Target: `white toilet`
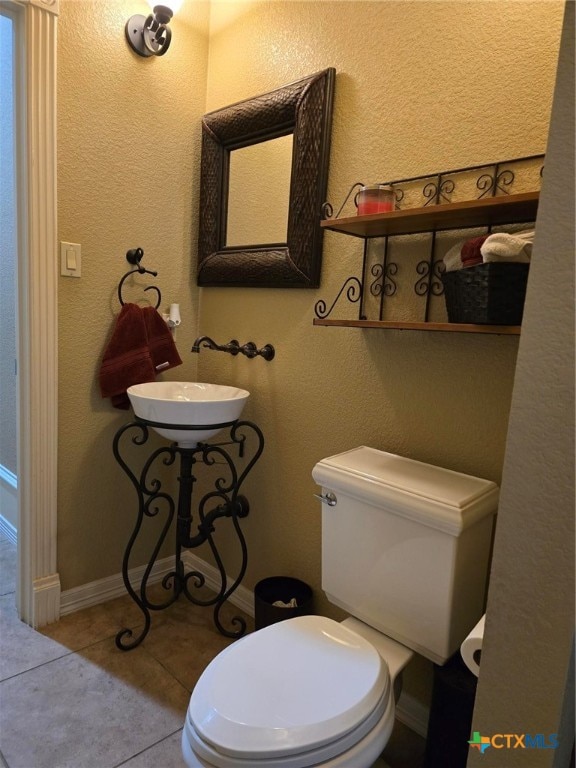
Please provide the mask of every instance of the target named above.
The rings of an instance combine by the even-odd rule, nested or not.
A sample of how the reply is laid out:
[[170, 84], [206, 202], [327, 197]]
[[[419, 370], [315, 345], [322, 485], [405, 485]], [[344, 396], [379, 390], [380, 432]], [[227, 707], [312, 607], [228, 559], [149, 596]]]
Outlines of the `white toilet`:
[[311, 473], [322, 489], [322, 587], [330, 601], [354, 616], [340, 623], [321, 616], [301, 616], [266, 627], [239, 640], [217, 656], [205, 669], [192, 694], [182, 735], [183, 757], [189, 768], [369, 768], [375, 764], [391, 735], [400, 673], [415, 651], [441, 665], [455, 652], [483, 613], [493, 520], [497, 508], [498, 488], [494, 483], [366, 447], [361, 447], [320, 461]]

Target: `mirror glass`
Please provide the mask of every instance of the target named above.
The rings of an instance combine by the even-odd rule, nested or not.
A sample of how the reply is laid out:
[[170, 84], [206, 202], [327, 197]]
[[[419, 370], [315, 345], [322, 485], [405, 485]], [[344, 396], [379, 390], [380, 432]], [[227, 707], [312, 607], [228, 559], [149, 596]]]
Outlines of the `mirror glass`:
[[292, 134], [234, 150], [230, 153], [229, 166], [229, 181], [225, 247], [231, 247], [254, 244], [287, 243], [288, 216], [293, 138]]

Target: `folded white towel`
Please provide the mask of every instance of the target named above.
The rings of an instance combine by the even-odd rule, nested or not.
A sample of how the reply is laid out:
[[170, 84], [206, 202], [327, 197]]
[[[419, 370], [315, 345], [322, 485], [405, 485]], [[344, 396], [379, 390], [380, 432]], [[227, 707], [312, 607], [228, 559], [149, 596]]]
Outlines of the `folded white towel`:
[[463, 242], [461, 241], [448, 250], [443, 259], [445, 267], [445, 271], [448, 272], [458, 270], [463, 267], [461, 256], [461, 251]]
[[481, 254], [484, 262], [493, 262], [497, 261], [523, 263], [529, 263], [531, 258], [532, 247], [534, 235], [534, 229], [515, 233], [496, 233], [492, 234], [485, 240], [480, 249]]

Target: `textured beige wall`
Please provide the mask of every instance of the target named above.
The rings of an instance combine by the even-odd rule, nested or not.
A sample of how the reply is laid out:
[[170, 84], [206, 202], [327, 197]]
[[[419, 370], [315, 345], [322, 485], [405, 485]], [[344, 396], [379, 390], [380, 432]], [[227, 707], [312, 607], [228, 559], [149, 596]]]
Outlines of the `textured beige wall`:
[[[111, 454], [112, 436], [127, 418], [100, 398], [96, 385], [98, 364], [117, 309], [115, 286], [127, 267], [123, 256], [128, 247], [143, 246], [146, 266], [157, 269], [165, 303], [180, 301], [184, 321], [176, 338], [185, 363], [173, 376], [238, 384], [253, 392], [245, 413], [262, 427], [267, 441], [265, 453], [246, 486], [253, 510], [244, 525], [251, 555], [245, 586], [274, 573], [298, 575], [319, 591], [318, 610], [337, 615], [320, 595], [320, 513], [310, 472], [318, 459], [362, 443], [500, 481], [518, 340], [511, 338], [313, 328], [313, 303], [334, 297], [345, 278], [361, 268], [361, 243], [332, 233], [326, 235], [321, 289], [317, 290], [197, 289], [193, 280], [199, 170], [199, 120], [203, 113], [284, 84], [330, 65], [338, 69], [328, 198], [338, 203], [353, 180], [398, 177], [544, 151], [561, 21], [562, 3], [326, 2], [214, 3], [209, 53], [207, 37], [208, 5], [189, 0], [174, 21], [173, 47], [163, 59], [140, 60], [125, 46], [123, 26], [130, 14], [147, 12], [144, 2], [90, 2], [62, 0], [59, 28], [59, 239], [83, 244], [83, 278], [60, 280], [60, 365], [58, 566], [64, 590], [118, 572], [133, 517], [134, 497]], [[221, 343], [233, 338], [275, 344], [278, 357], [271, 363], [203, 351], [198, 358], [187, 353], [197, 332], [210, 334]], [[406, 686], [425, 699], [427, 690], [415, 673]]]
[[473, 729], [484, 735], [503, 733], [558, 734], [558, 750], [488, 749], [483, 756], [471, 749], [469, 766], [526, 766], [537, 768], [568, 766], [574, 740], [574, 303], [575, 266], [574, 191], [574, 3], [567, 3], [544, 179], [524, 320], [525, 335], [521, 338], [502, 485], [500, 522], [496, 537], [484, 643]]
[[[321, 298], [331, 301], [348, 275], [360, 273], [362, 243], [331, 232], [325, 236], [322, 284], [319, 290], [202, 289], [200, 331], [223, 343], [231, 338], [274, 344], [278, 354], [271, 364], [202, 351], [199, 362], [200, 379], [239, 384], [253, 393], [244, 414], [261, 425], [268, 444], [246, 487], [253, 507], [245, 525], [250, 555], [246, 586], [272, 574], [296, 575], [311, 583], [317, 592], [317, 609], [335, 616], [339, 614], [320, 595], [320, 506], [313, 496], [312, 466], [323, 457], [362, 443], [500, 482], [518, 342], [515, 338], [313, 327], [314, 303]], [[207, 107], [211, 110], [282, 85], [330, 65], [336, 67], [337, 75], [328, 196], [338, 204], [353, 181], [395, 178], [544, 152], [562, 18], [562, 3], [486, 2], [323, 2], [217, 3], [212, 11]], [[426, 699], [428, 666], [416, 664], [408, 674], [407, 687], [414, 696]]]
[[[199, 126], [205, 107], [209, 4], [195, 0], [189, 1], [174, 19], [171, 49], [164, 57], [145, 59], [131, 52], [124, 38], [124, 25], [131, 15], [150, 11], [146, 3], [126, 0], [111, 3], [62, 0], [60, 6], [58, 50], [58, 163], [59, 239], [82, 244], [82, 279], [59, 278], [59, 427], [58, 566], [64, 590], [119, 572], [124, 548], [134, 520], [135, 495], [112, 456], [112, 439], [117, 429], [128, 420], [129, 413], [115, 410], [101, 398], [97, 385], [98, 366], [119, 307], [116, 291], [119, 280], [130, 267], [124, 256], [129, 248], [140, 246], [145, 250], [143, 265], [159, 272], [154, 282], [162, 291], [163, 307], [179, 301], [183, 318], [176, 339], [184, 364], [171, 372], [174, 378], [196, 378], [196, 357], [189, 353], [197, 328], [197, 291], [194, 280], [196, 211], [198, 206]], [[140, 301], [148, 295], [125, 282], [125, 300]], [[139, 280], [142, 288], [154, 281], [147, 275]], [[136, 565], [143, 561], [142, 546], [136, 554]]]

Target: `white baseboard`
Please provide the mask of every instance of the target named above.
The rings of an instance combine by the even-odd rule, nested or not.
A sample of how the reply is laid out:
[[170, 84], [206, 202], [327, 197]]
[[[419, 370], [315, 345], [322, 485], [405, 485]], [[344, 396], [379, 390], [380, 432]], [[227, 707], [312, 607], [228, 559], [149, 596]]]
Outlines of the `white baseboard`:
[[[27, 614], [26, 619], [35, 629], [57, 621], [60, 615], [60, 607], [61, 591], [59, 574], [55, 573], [50, 575], [34, 579], [32, 583], [32, 601], [30, 606], [31, 610]], [[0, 514], [0, 532], [16, 547], [18, 542], [18, 529], [4, 517]]]
[[[121, 572], [112, 576], [97, 580], [62, 592], [60, 602], [60, 615], [66, 615], [127, 594]], [[217, 569], [189, 551], [184, 551], [181, 556], [186, 571], [197, 570], [205, 576], [206, 586], [217, 591], [219, 587], [219, 573]], [[230, 602], [238, 607], [252, 617], [254, 613], [253, 602], [253, 593], [245, 587], [240, 586], [230, 597]], [[149, 584], [161, 582], [165, 575], [174, 570], [174, 557], [170, 556], [156, 562], [151, 572]], [[132, 584], [138, 584], [144, 575], [146, 566], [140, 566], [129, 570], [129, 579]]]
[[[183, 553], [183, 562], [187, 570], [195, 570], [199, 571], [204, 575], [206, 582], [206, 586], [214, 591], [218, 591], [220, 587], [220, 576], [217, 568], [207, 563], [203, 560], [189, 551]], [[252, 591], [240, 585], [229, 598], [229, 602], [239, 608], [249, 616], [254, 617], [254, 596]], [[232, 581], [227, 577], [229, 586]]]
[[[112, 576], [106, 577], [62, 592], [60, 609], [62, 616], [126, 595], [126, 589], [121, 572]], [[161, 581], [167, 573], [174, 570], [174, 557], [170, 556], [156, 562], [151, 572], [149, 583], [153, 584]], [[147, 566], [141, 566], [129, 570], [129, 579], [132, 584], [137, 584], [141, 581]]]
[[59, 620], [60, 614], [61, 592], [59, 573], [33, 580], [33, 627], [38, 628]]
[[425, 706], [420, 702], [403, 692], [396, 706], [396, 719], [424, 738], [426, 738], [427, 734], [429, 714], [429, 708]]
[[17, 545], [17, 540], [18, 536], [17, 532], [17, 528], [13, 525], [4, 517], [0, 513], [0, 534], [4, 535], [12, 544]]
[[17, 529], [19, 517], [19, 502], [16, 476], [11, 472], [4, 465], [0, 464], [0, 533], [4, 535], [12, 544], [17, 544]]

